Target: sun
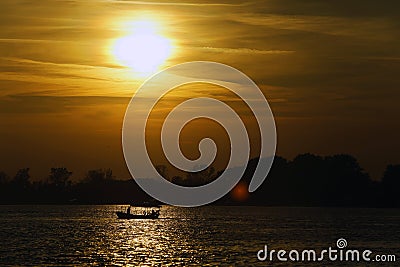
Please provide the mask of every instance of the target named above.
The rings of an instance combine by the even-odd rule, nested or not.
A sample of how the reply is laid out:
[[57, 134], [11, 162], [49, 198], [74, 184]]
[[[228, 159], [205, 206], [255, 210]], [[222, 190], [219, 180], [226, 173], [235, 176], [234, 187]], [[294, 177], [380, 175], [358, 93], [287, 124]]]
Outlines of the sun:
[[128, 23], [130, 30], [127, 35], [117, 39], [114, 43], [112, 49], [112, 53], [118, 64], [129, 67], [135, 72], [142, 75], [147, 75], [152, 73], [159, 69], [170, 56], [173, 48], [172, 41], [159, 33], [159, 28], [155, 22], [150, 20], [138, 20]]

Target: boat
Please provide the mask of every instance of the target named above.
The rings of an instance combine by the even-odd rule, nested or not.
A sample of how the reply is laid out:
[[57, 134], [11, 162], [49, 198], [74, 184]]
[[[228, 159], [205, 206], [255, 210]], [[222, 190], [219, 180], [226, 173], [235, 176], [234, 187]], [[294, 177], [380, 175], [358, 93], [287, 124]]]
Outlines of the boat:
[[[144, 204], [136, 205], [129, 205], [126, 212], [121, 211], [117, 211], [116, 214], [119, 220], [120, 219], [157, 219], [159, 218], [161, 206], [160, 205], [156, 205], [145, 203]], [[131, 208], [133, 208], [132, 212], [131, 213]]]

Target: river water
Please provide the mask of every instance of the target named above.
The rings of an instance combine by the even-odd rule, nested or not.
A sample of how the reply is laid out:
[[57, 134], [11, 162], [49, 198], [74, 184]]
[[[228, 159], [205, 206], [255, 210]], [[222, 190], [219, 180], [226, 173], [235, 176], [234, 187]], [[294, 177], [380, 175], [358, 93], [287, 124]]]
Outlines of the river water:
[[400, 259], [400, 210], [380, 209], [309, 208], [263, 207], [229, 207], [209, 206], [197, 208], [182, 208], [163, 206], [159, 220], [118, 220], [114, 211], [121, 210], [121, 206], [55, 206], [0, 206], [0, 266], [14, 265], [67, 266], [191, 266], [365, 266], [367, 262], [330, 261], [327, 257], [321, 262], [281, 262], [276, 257], [271, 260], [261, 261], [257, 258], [257, 252], [267, 246], [269, 250], [297, 250], [312, 249], [319, 251], [329, 247], [336, 248], [336, 242], [340, 237], [347, 240], [347, 249], [372, 250], [371, 258], [378, 254], [396, 255], [398, 262], [372, 262], [373, 266], [398, 266]]

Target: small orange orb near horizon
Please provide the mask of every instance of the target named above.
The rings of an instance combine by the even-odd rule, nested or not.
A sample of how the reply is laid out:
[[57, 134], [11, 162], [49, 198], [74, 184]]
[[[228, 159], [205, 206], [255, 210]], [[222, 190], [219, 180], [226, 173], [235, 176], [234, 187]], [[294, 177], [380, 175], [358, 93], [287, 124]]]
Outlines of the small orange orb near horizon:
[[236, 201], [242, 202], [248, 199], [249, 195], [248, 188], [248, 186], [246, 182], [241, 181], [241, 182], [238, 183], [231, 192], [231, 194], [232, 198]]

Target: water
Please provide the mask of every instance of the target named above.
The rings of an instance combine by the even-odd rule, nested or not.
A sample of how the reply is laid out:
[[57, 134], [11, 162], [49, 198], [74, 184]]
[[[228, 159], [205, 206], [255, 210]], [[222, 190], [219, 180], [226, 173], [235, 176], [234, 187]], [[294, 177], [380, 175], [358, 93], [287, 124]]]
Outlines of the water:
[[[73, 266], [79, 265], [118, 266], [247, 266], [259, 265], [289, 266], [314, 265], [309, 262], [304, 263], [280, 262], [275, 259], [272, 263], [267, 261], [261, 263], [257, 258], [257, 252], [267, 244], [270, 249], [314, 249], [319, 251], [330, 246], [335, 247], [337, 238], [345, 238], [352, 249], [371, 249], [373, 253], [392, 254], [397, 255], [397, 263], [380, 263], [375, 266], [395, 266], [400, 260], [400, 210], [375, 209], [293, 208], [248, 207], [215, 207], [187, 208], [163, 207], [160, 220], [117, 220], [114, 212], [121, 207], [115, 206], [0, 206], [0, 266], [10, 265]], [[314, 266], [355, 266], [355, 263], [325, 261]], [[365, 266], [365, 262], [360, 262], [358, 266]]]

